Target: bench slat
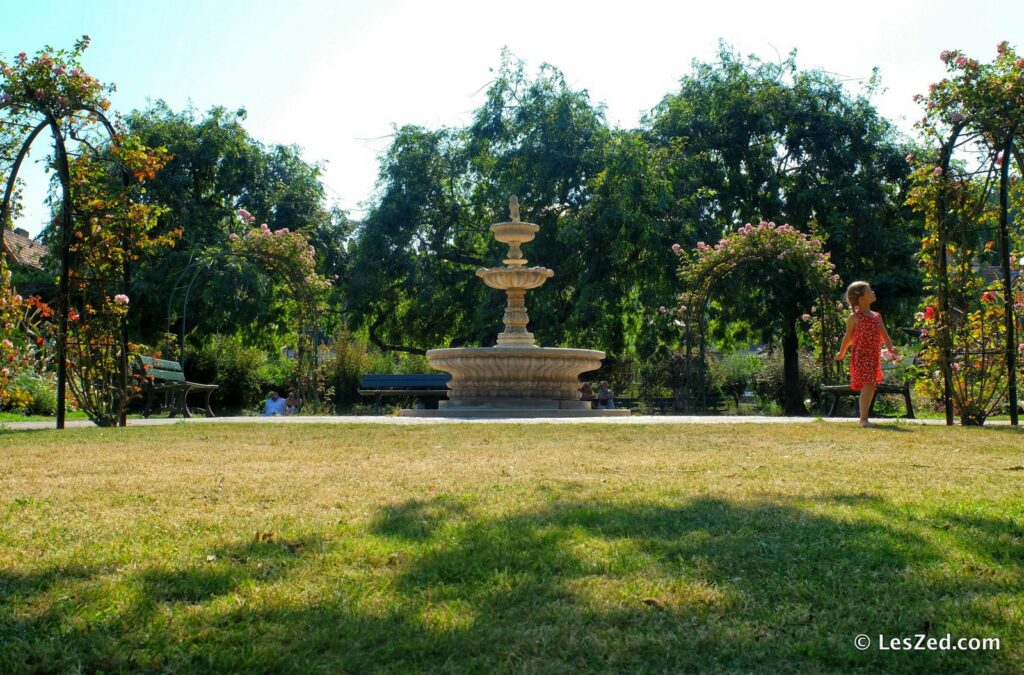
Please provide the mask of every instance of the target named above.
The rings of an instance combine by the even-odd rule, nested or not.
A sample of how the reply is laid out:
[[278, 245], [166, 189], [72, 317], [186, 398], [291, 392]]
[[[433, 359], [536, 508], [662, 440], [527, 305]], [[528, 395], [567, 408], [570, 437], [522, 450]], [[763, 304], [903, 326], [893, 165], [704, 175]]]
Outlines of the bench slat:
[[382, 375], [367, 375], [363, 376], [361, 383], [363, 389], [385, 389], [394, 388], [407, 389], [411, 388], [420, 389], [433, 387], [444, 390], [451, 379], [450, 373], [438, 373], [440, 374]]
[[143, 356], [140, 357], [140, 359], [144, 365], [148, 365], [155, 369], [167, 371], [173, 371], [182, 372], [183, 368], [179, 362]]
[[162, 381], [179, 382], [184, 383], [186, 380], [183, 372], [179, 371], [172, 371], [153, 368], [146, 371], [147, 375], [152, 377], [158, 381]]

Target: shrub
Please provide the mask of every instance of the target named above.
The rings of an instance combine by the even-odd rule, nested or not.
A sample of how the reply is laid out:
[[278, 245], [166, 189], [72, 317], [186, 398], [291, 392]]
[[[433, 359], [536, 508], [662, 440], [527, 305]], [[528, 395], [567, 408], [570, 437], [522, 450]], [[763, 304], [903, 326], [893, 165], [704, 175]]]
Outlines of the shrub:
[[186, 354], [185, 370], [191, 380], [216, 383], [220, 387], [212, 393], [211, 402], [219, 407], [231, 409], [247, 409], [256, 407], [265, 397], [270, 388], [285, 389], [289, 380], [278, 381], [269, 379], [283, 376], [284, 372], [269, 364], [266, 354], [260, 349], [246, 346], [236, 337], [215, 335], [198, 349]]
[[[784, 404], [784, 365], [782, 349], [773, 349], [758, 357], [762, 364], [753, 377], [753, 389], [762, 406], [767, 409], [769, 403], [780, 405]], [[804, 399], [810, 399], [812, 407], [820, 406], [821, 400], [820, 387], [823, 383], [823, 375], [820, 363], [810, 351], [800, 351], [799, 356], [799, 383]]]
[[711, 364], [711, 376], [713, 384], [724, 394], [730, 396], [738, 407], [740, 399], [745, 391], [752, 386], [755, 377], [762, 366], [762, 361], [757, 355], [744, 351], [740, 351], [727, 354], [718, 361]]
[[26, 393], [29, 400], [23, 403], [23, 410], [28, 414], [33, 415], [52, 416], [56, 414], [57, 402], [56, 386], [52, 379], [44, 376], [24, 372], [18, 374], [12, 381], [13, 387]]

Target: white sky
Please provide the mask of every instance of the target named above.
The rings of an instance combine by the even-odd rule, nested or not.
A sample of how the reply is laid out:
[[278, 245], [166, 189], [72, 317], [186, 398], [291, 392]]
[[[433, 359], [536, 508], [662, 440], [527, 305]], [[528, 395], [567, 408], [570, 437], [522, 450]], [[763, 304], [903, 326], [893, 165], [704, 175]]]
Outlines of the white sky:
[[[261, 142], [301, 145], [307, 160], [325, 160], [328, 195], [359, 219], [376, 180], [378, 156], [386, 149], [392, 125], [417, 124], [430, 127], [465, 124], [481, 102], [504, 45], [525, 61], [532, 75], [544, 61], [561, 69], [572, 87], [588, 90], [593, 101], [606, 103], [609, 123], [630, 128], [689, 72], [691, 59], [713, 59], [720, 37], [740, 51], [772, 60], [796, 47], [800, 68], [821, 68], [844, 78], [867, 78], [878, 65], [886, 91], [875, 97], [878, 110], [907, 130], [921, 112], [910, 98], [944, 75], [938, 52], [959, 47], [984, 62], [993, 59], [997, 42], [1005, 39], [1024, 50], [1024, 1], [992, 0], [976, 5], [952, 1], [779, 2], [628, 2], [528, 0], [510, 3], [462, 0], [343, 2], [329, 0], [178, 2], [95, 0], [0, 0], [0, 49], [6, 58], [50, 44], [69, 47], [76, 37], [87, 32], [94, 40], [83, 61], [87, 70], [102, 81], [118, 84], [113, 107], [124, 112], [161, 97], [178, 110], [191, 100], [200, 112], [215, 104], [248, 109], [247, 130]], [[35, 169], [27, 173], [26, 216], [17, 224], [37, 234], [46, 213], [42, 201], [46, 182]]]

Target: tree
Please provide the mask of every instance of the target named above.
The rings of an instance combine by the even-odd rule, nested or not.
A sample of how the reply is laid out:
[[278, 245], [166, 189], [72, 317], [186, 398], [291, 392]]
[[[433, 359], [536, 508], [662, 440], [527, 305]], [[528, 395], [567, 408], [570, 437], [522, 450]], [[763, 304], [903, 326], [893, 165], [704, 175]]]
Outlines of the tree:
[[[381, 348], [421, 353], [430, 346], [493, 343], [500, 326], [501, 304], [473, 275], [474, 268], [500, 264], [501, 251], [486, 228], [507, 216], [504, 210], [512, 193], [519, 196], [524, 218], [542, 227], [525, 253], [532, 263], [556, 268], [556, 276], [530, 299], [533, 328], [541, 344], [561, 344], [591, 331], [592, 313], [580, 310], [582, 281], [591, 277], [596, 262], [574, 246], [592, 225], [580, 219], [602, 167], [604, 150], [609, 134], [601, 109], [591, 104], [587, 93], [572, 90], [557, 69], [544, 65], [535, 79], [526, 78], [522, 63], [504, 54], [502, 65], [471, 125], [464, 129], [429, 130], [418, 127], [399, 128], [380, 168], [378, 200], [357, 233], [348, 280], [350, 309], [357, 324], [367, 328], [372, 341]], [[619, 322], [619, 316], [599, 316], [598, 321]], [[600, 251], [605, 260], [618, 255], [618, 251]]]
[[298, 146], [264, 146], [250, 136], [243, 126], [246, 112], [214, 107], [201, 116], [192, 107], [176, 113], [161, 101], [146, 110], [132, 112], [125, 121], [129, 129], [149, 145], [166, 147], [173, 157], [149, 187], [149, 197], [168, 206], [159, 223], [159, 231], [182, 230], [181, 240], [175, 251], [142, 259], [132, 289], [140, 304], [133, 308], [133, 332], [146, 342], [160, 342], [171, 318], [179, 330], [187, 315], [187, 331], [243, 333], [248, 343], [269, 346], [286, 330], [286, 318], [267, 308], [280, 307], [273, 299], [275, 284], [259, 268], [233, 267], [213, 275], [211, 266], [194, 264], [210, 257], [210, 253], [223, 249], [237, 210], [243, 208], [274, 229], [303, 233], [317, 249], [317, 271], [328, 276], [341, 274], [346, 264], [346, 241], [353, 227], [343, 211], [327, 208], [319, 165], [305, 162]]
[[878, 81], [872, 78], [865, 93], [851, 97], [837, 80], [823, 72], [798, 70], [793, 52], [783, 61], [771, 64], [753, 56], [743, 59], [723, 45], [716, 63], [693, 62], [693, 73], [681, 80], [679, 91], [665, 97], [646, 120], [647, 133], [656, 150], [665, 155], [666, 174], [672, 183], [677, 219], [690, 225], [676, 240], [688, 247], [698, 240], [714, 241], [751, 219], [805, 224], [824, 244], [843, 279], [870, 279], [879, 292], [882, 310], [917, 299], [921, 284], [913, 258], [921, 225], [903, 205], [907, 182], [906, 149], [891, 124], [878, 115], [869, 98]]

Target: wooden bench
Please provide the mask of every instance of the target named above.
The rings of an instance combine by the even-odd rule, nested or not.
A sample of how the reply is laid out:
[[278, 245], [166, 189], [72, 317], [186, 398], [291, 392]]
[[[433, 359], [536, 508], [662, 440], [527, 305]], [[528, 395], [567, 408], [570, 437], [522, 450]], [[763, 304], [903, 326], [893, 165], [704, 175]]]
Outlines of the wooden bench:
[[218, 385], [196, 383], [187, 381], [179, 362], [140, 356], [137, 362], [137, 367], [141, 374], [146, 392], [146, 402], [143, 414], [147, 419], [154, 409], [159, 409], [160, 405], [155, 403], [157, 394], [167, 394], [171, 399], [169, 418], [180, 414], [185, 418], [191, 418], [191, 413], [187, 405], [187, 395], [194, 391], [205, 392], [205, 406], [204, 411], [207, 417], [215, 417], [210, 405], [210, 396]]
[[381, 404], [383, 396], [413, 396], [421, 398], [447, 398], [448, 389], [447, 385], [451, 378], [451, 373], [438, 373], [436, 374], [370, 374], [362, 377], [361, 386], [357, 393], [363, 396], [375, 396], [375, 412], [379, 414], [381, 410]]
[[[910, 383], [896, 384], [883, 381], [877, 385], [876, 390], [869, 407], [869, 418], [879, 394], [895, 394], [904, 396], [906, 410], [906, 418], [915, 419], [910, 391]], [[845, 396], [859, 396], [860, 392], [852, 390], [849, 384], [843, 385], [822, 385], [819, 390], [824, 394], [831, 394], [833, 398], [827, 416], [834, 416], [840, 399]], [[890, 363], [882, 362], [883, 376], [886, 371], [892, 371], [896, 366]]]

